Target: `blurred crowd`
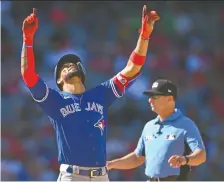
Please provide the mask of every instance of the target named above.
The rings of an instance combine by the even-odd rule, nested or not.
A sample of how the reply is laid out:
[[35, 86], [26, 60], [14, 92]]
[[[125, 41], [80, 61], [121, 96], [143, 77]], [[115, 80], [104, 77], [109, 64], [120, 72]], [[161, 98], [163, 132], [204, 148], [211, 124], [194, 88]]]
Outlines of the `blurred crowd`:
[[[22, 33], [21, 28], [24, 18], [31, 13], [33, 7], [38, 7], [39, 27], [35, 37], [34, 47], [37, 73], [47, 82], [50, 87], [56, 88], [53, 76], [53, 70], [58, 60], [63, 54], [72, 53], [80, 56], [87, 71], [87, 88], [91, 88], [110, 78], [120, 71], [126, 64], [129, 57], [137, 42], [138, 36], [137, 30], [141, 24], [141, 13], [144, 2], [93, 2], [39, 1], [28, 2], [20, 1], [1, 1], [1, 8], [1, 124], [1, 180], [14, 180], [24, 181], [28, 180], [49, 181], [56, 180], [58, 175], [57, 151], [54, 132], [48, 118], [32, 99], [29, 92], [21, 78], [20, 67], [20, 57], [22, 45]], [[150, 109], [147, 98], [141, 92], [149, 88], [154, 80], [160, 78], [168, 78], [179, 86], [179, 94], [177, 106], [186, 115], [193, 119], [200, 129], [206, 146], [208, 158], [206, 163], [198, 167], [194, 167], [190, 174], [190, 180], [195, 180], [207, 181], [224, 180], [224, 93], [224, 37], [224, 2], [181, 2], [176, 1], [166, 2], [149, 1], [145, 3], [150, 10], [155, 9], [162, 18], [156, 24], [150, 40], [146, 63], [142, 71], [142, 75], [131, 88], [127, 91], [126, 96], [117, 101], [111, 106], [109, 114], [109, 131], [107, 145], [108, 159], [120, 157], [134, 150], [145, 123], [157, 116]], [[114, 170], [109, 173], [110, 180], [125, 180], [138, 181], [147, 179], [144, 173], [144, 165], [132, 170]]]

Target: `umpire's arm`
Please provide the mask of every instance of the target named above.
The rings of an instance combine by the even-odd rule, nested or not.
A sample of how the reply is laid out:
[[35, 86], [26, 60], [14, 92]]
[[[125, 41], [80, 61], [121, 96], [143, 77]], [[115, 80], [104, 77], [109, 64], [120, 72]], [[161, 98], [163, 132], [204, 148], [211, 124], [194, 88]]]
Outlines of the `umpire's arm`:
[[145, 153], [144, 136], [143, 138], [144, 129], [142, 133], [142, 134], [138, 142], [137, 149], [136, 147], [135, 151], [121, 158], [120, 158], [110, 161], [107, 162], [107, 167], [109, 170], [112, 169], [132, 169], [137, 167], [141, 165], [145, 162]]
[[190, 155], [186, 155], [187, 159], [188, 157], [188, 162], [187, 164], [191, 166], [197, 166], [205, 162], [206, 160], [206, 152], [204, 144], [202, 138], [200, 134], [200, 132], [196, 125], [193, 121], [190, 121], [188, 127], [186, 128], [186, 132], [185, 139], [190, 148], [192, 152]]
[[205, 162], [206, 160], [206, 151], [203, 149], [196, 149], [194, 152], [189, 155], [185, 156], [189, 159], [189, 162], [186, 164], [192, 166], [197, 166]]
[[139, 156], [134, 152], [131, 153], [121, 158], [115, 159], [111, 161], [109, 161], [107, 162], [107, 166], [108, 170], [113, 169], [132, 169], [137, 167], [143, 164], [145, 160], [145, 157], [143, 156]]

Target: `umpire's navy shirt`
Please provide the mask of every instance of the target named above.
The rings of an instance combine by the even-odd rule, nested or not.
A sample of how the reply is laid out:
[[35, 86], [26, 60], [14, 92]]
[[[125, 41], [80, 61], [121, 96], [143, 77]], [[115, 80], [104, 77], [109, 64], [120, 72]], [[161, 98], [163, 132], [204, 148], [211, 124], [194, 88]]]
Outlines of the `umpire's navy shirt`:
[[140, 156], [146, 156], [146, 162], [145, 160], [146, 165], [145, 174], [150, 177], [154, 177], [163, 178], [172, 175], [179, 175], [180, 171], [180, 168], [174, 168], [170, 166], [168, 162], [169, 158], [173, 155], [184, 155], [184, 141], [188, 144], [193, 153], [196, 149], [205, 149], [200, 133], [197, 127], [193, 121], [187, 117], [182, 114], [180, 110], [176, 109], [174, 113], [166, 119], [161, 122], [158, 117], [146, 123], [136, 149], [135, 148], [135, 153]]

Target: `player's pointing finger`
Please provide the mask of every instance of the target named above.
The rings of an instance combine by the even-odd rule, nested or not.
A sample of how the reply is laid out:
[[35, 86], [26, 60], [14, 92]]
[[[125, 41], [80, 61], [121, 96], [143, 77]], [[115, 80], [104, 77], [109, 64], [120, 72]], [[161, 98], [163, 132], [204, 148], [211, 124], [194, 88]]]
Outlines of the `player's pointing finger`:
[[146, 5], [143, 6], [142, 15], [143, 20], [146, 14]]
[[35, 8], [33, 8], [33, 14], [36, 15], [36, 13], [37, 9]]

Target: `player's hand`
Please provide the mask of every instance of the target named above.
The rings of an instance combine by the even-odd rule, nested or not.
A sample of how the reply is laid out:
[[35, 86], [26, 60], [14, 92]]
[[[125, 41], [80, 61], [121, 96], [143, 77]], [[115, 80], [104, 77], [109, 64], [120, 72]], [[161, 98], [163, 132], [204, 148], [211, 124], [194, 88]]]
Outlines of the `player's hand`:
[[152, 32], [154, 27], [154, 23], [160, 19], [160, 17], [157, 13], [156, 11], [151, 11], [148, 13], [147, 14], [146, 5], [143, 6], [142, 17], [142, 25], [140, 29], [139, 30], [140, 35], [145, 39], [149, 39], [150, 36]]
[[185, 157], [183, 156], [173, 155], [173, 157], [172, 155], [168, 161], [168, 163], [169, 163], [171, 167], [175, 168], [179, 168], [181, 165], [185, 165], [187, 162]]
[[33, 13], [28, 16], [23, 22], [22, 28], [24, 41], [33, 41], [34, 37], [34, 35], [38, 27], [38, 19], [36, 13], [36, 8], [33, 8]]

